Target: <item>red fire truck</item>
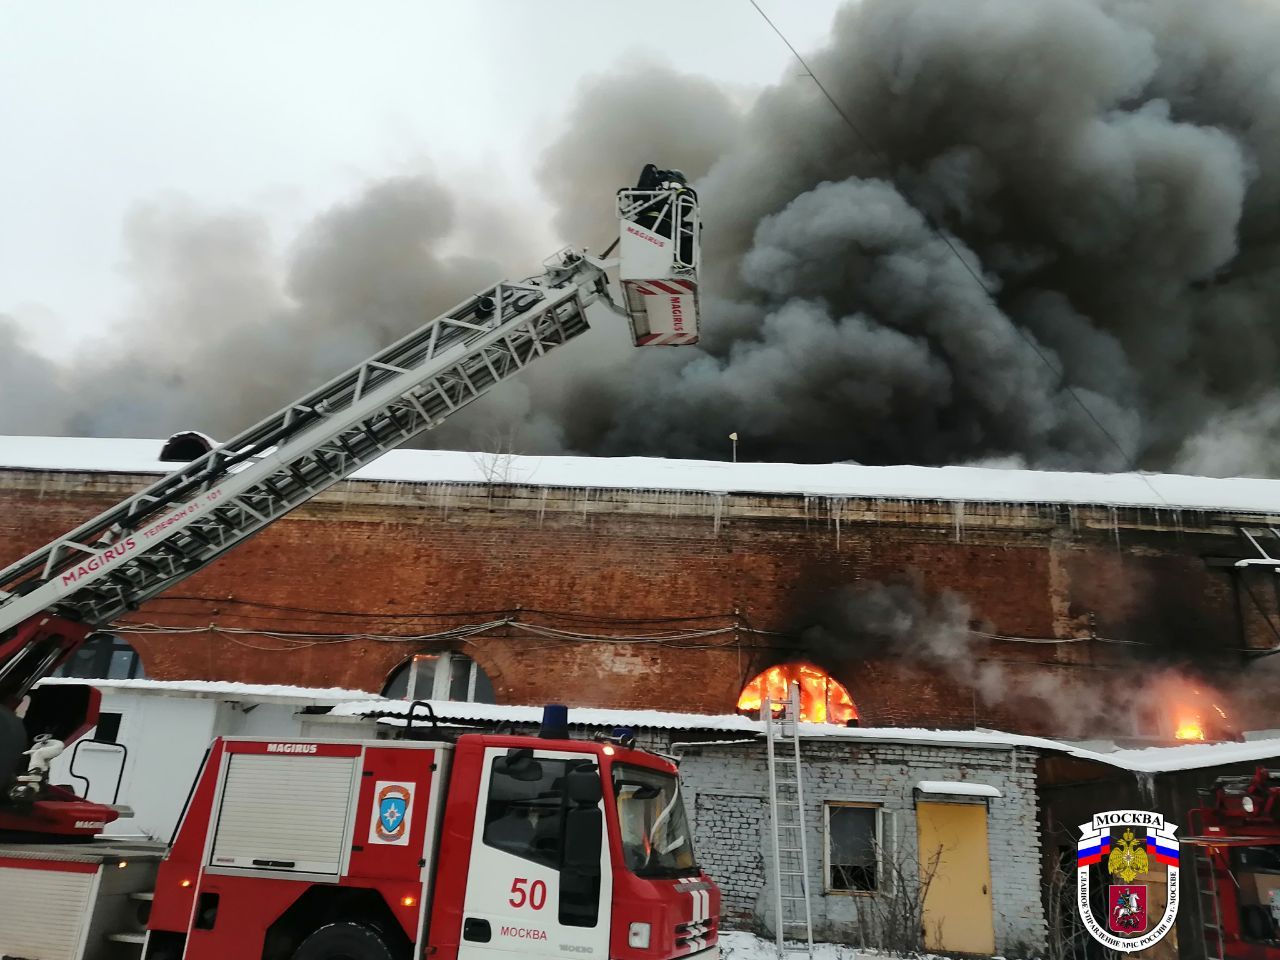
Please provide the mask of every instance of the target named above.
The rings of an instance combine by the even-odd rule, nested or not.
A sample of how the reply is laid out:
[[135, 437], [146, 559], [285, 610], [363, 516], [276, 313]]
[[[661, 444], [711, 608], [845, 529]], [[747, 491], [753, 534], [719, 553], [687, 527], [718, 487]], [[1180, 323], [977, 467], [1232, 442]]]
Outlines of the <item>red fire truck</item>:
[[[98, 693], [86, 686], [36, 686], [100, 629], [205, 566], [383, 453], [415, 437], [588, 328], [587, 308], [600, 302], [628, 316], [637, 345], [696, 341], [699, 220], [696, 198], [678, 173], [648, 166], [637, 188], [619, 191], [620, 263], [565, 249], [547, 261], [542, 275], [493, 285], [261, 422], [0, 572], [0, 958], [19, 960], [383, 960], [438, 956], [471, 960], [513, 951], [580, 960], [659, 960], [716, 952], [717, 890], [696, 865], [673, 762], [635, 748], [625, 734], [611, 742], [573, 741], [558, 710], [538, 738], [464, 736], [361, 743], [219, 740], [211, 748], [171, 846], [93, 840], [122, 811], [86, 800], [49, 780], [50, 762], [97, 723]], [[622, 307], [613, 306], [605, 271], [615, 264], [628, 291]], [[661, 298], [633, 292], [635, 284], [675, 292]]]
[[1183, 841], [1193, 852], [1200, 922], [1204, 935], [1206, 956], [1214, 960], [1280, 960], [1280, 772], [1259, 767], [1253, 776], [1219, 778], [1210, 794], [1210, 805], [1190, 811], [1190, 834]]
[[454, 740], [339, 742], [220, 739], [212, 745], [169, 848], [138, 844], [0, 845], [0, 955], [31, 960], [139, 956], [152, 960], [248, 958], [310, 960], [406, 960], [430, 955], [449, 960], [496, 960], [511, 953], [624, 960], [717, 956], [718, 889], [697, 865], [673, 762], [617, 741], [571, 741], [562, 723], [536, 738], [466, 734]]

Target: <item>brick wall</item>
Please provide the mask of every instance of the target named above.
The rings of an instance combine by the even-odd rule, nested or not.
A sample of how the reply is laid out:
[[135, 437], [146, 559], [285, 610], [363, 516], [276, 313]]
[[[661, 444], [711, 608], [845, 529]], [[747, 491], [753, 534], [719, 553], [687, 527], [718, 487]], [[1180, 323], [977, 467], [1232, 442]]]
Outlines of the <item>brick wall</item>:
[[[828, 801], [864, 801], [882, 806], [886, 856], [896, 857], [910, 868], [918, 864], [914, 786], [921, 780], [966, 780], [995, 787], [1002, 795], [989, 800], [987, 824], [992, 883], [993, 921], [997, 952], [1024, 956], [1044, 944], [1045, 926], [1040, 887], [1040, 853], [1034, 755], [1022, 749], [979, 749], [931, 744], [844, 743], [823, 740], [803, 742], [804, 786], [815, 936], [828, 941], [858, 943], [858, 911], [866, 896], [824, 892], [823, 804]], [[770, 831], [767, 801], [768, 780], [764, 744], [687, 747], [680, 766], [686, 804], [695, 820], [699, 859], [722, 888], [726, 926], [771, 932], [773, 911], [769, 881]]]
[[[1234, 577], [1248, 575], [1206, 565], [1205, 557], [1239, 555], [1233, 516], [1022, 505], [557, 489], [510, 485], [440, 485], [349, 482], [324, 495], [146, 606], [130, 619], [190, 632], [131, 636], [151, 677], [220, 679], [380, 689], [388, 673], [413, 652], [449, 646], [474, 656], [493, 680], [500, 703], [547, 702], [721, 712], [733, 710], [741, 688], [758, 670], [803, 652], [796, 637], [835, 588], [856, 581], [913, 578], [927, 596], [949, 589], [964, 595], [977, 618], [1002, 635], [1078, 641], [1054, 646], [991, 642], [974, 656], [1005, 662], [1009, 678], [994, 701], [932, 665], [858, 655], [857, 638], [818, 657], [850, 690], [867, 725], [989, 726], [1033, 732], [1116, 732], [1064, 729], [1017, 693], [1031, 680], [1050, 676], [1091, 688], [1134, 673], [1133, 651], [1194, 660], [1210, 671], [1245, 680], [1262, 666], [1242, 658], [1237, 648], [1275, 644], [1274, 623]], [[37, 547], [139, 487], [141, 477], [0, 470], [0, 539], [6, 559]], [[666, 628], [751, 626], [682, 644], [580, 642], [500, 628], [456, 642], [273, 638], [269, 632], [418, 636], [515, 613], [523, 619], [578, 633], [630, 634]], [[1261, 697], [1252, 705], [1243, 694], [1233, 706], [1243, 726], [1280, 726], [1280, 706]], [[1090, 630], [1124, 644], [1088, 642]], [[208, 632], [209, 624], [250, 634]]]

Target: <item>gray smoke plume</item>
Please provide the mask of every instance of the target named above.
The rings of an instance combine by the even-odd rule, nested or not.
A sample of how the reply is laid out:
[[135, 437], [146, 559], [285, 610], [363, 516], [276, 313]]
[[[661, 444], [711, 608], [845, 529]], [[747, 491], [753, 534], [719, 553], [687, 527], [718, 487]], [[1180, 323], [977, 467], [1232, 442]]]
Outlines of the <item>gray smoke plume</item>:
[[[837, 589], [806, 615], [799, 647], [820, 666], [855, 677], [864, 661], [895, 661], [942, 679], [952, 692], [963, 696], [961, 714], [973, 698], [975, 723], [1003, 728], [1011, 717], [1024, 729], [1039, 729], [1054, 736], [1149, 735], [1169, 737], [1181, 719], [1197, 718], [1210, 736], [1234, 733], [1236, 723], [1247, 722], [1248, 698], [1227, 693], [1184, 663], [1150, 661], [1140, 668], [1138, 659], [1120, 654], [1128, 668], [1083, 674], [1079, 665], [1064, 672], [1037, 659], [1020, 659], [1010, 649], [1023, 644], [997, 638], [990, 625], [977, 622], [966, 598], [950, 590], [928, 593], [917, 578], [894, 583], [862, 581]], [[1138, 668], [1144, 679], [1138, 690], [1128, 681]], [[1148, 652], [1168, 656], [1170, 652], [1162, 648]], [[1235, 685], [1247, 693], [1247, 680]], [[851, 691], [856, 702], [858, 694], [856, 682]]]
[[[851, 130], [808, 78], [788, 80], [760, 96], [738, 140], [699, 184], [706, 212], [706, 343], [697, 355], [647, 361], [618, 393], [617, 414], [603, 434], [569, 434], [583, 449], [723, 457], [724, 435], [737, 430], [748, 456], [770, 459], [948, 462], [1015, 457], [1034, 466], [1102, 468], [1178, 466], [1207, 472], [1267, 473], [1280, 466], [1268, 440], [1280, 419], [1270, 388], [1280, 347], [1280, 120], [1280, 93], [1273, 52], [1280, 33], [1277, 8], [1245, 0], [1207, 5], [1188, 0], [1004, 2], [869, 0], [845, 9], [811, 66], [859, 131]], [[1241, 436], [1228, 463], [1201, 454], [1226, 417]]]
[[[704, 203], [703, 345], [671, 352], [630, 351], [618, 328], [591, 335], [456, 419], [431, 442], [445, 444], [501, 429], [521, 451], [724, 457], [727, 433], [737, 431], [746, 459], [942, 463], [980, 460], [1090, 469], [1177, 468], [1207, 473], [1276, 474], [1280, 465], [1280, 395], [1273, 387], [1280, 347], [1280, 139], [1280, 9], [1259, 0], [864, 0], [846, 7], [810, 64], [857, 132], [795, 68], [742, 112], [707, 80], [662, 70], [631, 71], [587, 85], [563, 135], [544, 155], [539, 174], [567, 242], [597, 248], [611, 233], [611, 196], [646, 160], [686, 169]], [[140, 213], [125, 235], [139, 302], [109, 345], [45, 378], [45, 404], [35, 413], [8, 381], [0, 384], [0, 430], [156, 435], [191, 426], [225, 436], [502, 272], [528, 273], [547, 250], [518, 265], [450, 256], [464, 232], [447, 191], [425, 177], [375, 183], [361, 198], [317, 220], [294, 245], [286, 270], [275, 269], [261, 225], [249, 217], [197, 218], [169, 208]], [[0, 326], [8, 365], [32, 375], [38, 369]], [[87, 374], [117, 383], [85, 400]]]
[[492, 261], [449, 255], [443, 250], [453, 231], [454, 198], [428, 177], [401, 177], [374, 184], [353, 201], [319, 216], [294, 242], [286, 272], [277, 268], [263, 221], [252, 215], [209, 216], [173, 200], [134, 210], [125, 227], [126, 269], [136, 296], [128, 316], [98, 343], [71, 355], [76, 359], [59, 369], [22, 349], [9, 325], [0, 320], [0, 377], [0, 430], [17, 433], [64, 433], [106, 436], [162, 436], [189, 426], [223, 436], [249, 425], [427, 319], [431, 304], [445, 309], [501, 274], [501, 267]]

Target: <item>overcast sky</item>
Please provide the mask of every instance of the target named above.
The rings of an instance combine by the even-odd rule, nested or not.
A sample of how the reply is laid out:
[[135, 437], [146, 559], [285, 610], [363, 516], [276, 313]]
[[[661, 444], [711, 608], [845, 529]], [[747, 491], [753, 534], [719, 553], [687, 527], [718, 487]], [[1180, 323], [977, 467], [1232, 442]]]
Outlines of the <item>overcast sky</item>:
[[[120, 318], [130, 297], [121, 269], [121, 228], [128, 211], [143, 202], [181, 198], [206, 211], [253, 210], [267, 217], [275, 244], [285, 246], [301, 223], [372, 179], [429, 165], [446, 176], [489, 181], [496, 196], [516, 198], [512, 229], [549, 231], [531, 175], [541, 149], [559, 132], [575, 90], [591, 76], [632, 61], [665, 63], [714, 78], [745, 98], [786, 71], [800, 69], [747, 0], [493, 0], [345, 3], [310, 0], [186, 2], [179, 4], [125, 0], [47, 4], [0, 1], [0, 308], [19, 318], [37, 348], [61, 356]], [[761, 2], [802, 51], [821, 43], [839, 1]]]

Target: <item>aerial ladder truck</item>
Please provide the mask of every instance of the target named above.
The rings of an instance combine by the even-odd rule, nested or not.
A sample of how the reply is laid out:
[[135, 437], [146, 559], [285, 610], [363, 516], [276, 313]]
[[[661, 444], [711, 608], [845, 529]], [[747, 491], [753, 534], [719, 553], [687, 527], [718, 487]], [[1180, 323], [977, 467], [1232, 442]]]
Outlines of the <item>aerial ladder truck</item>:
[[[407, 960], [431, 954], [443, 960], [497, 960], [510, 953], [653, 960], [715, 955], [719, 891], [696, 865], [673, 763], [641, 749], [623, 732], [608, 741], [571, 740], [564, 717], [552, 710], [538, 738], [419, 732], [394, 742], [285, 742], [220, 738], [210, 748], [171, 844], [158, 847], [93, 839], [121, 813], [49, 781], [50, 762], [95, 726], [100, 695], [87, 685], [38, 686], [92, 636], [385, 453], [418, 436], [588, 329], [588, 311], [597, 304], [627, 315], [636, 346], [689, 344], [698, 341], [699, 208], [682, 174], [648, 165], [635, 188], [618, 191], [618, 260], [610, 261], [568, 247], [545, 261], [542, 274], [490, 286], [274, 414], [0, 572], [0, 957], [27, 960], [242, 960]], [[611, 299], [606, 271], [617, 265], [622, 307]]]
[[1205, 805], [1189, 812], [1190, 834], [1181, 841], [1191, 854], [1198, 911], [1193, 914], [1203, 938], [1204, 956], [1210, 960], [1280, 960], [1280, 771], [1259, 767], [1252, 775], [1219, 777], [1205, 793]]

